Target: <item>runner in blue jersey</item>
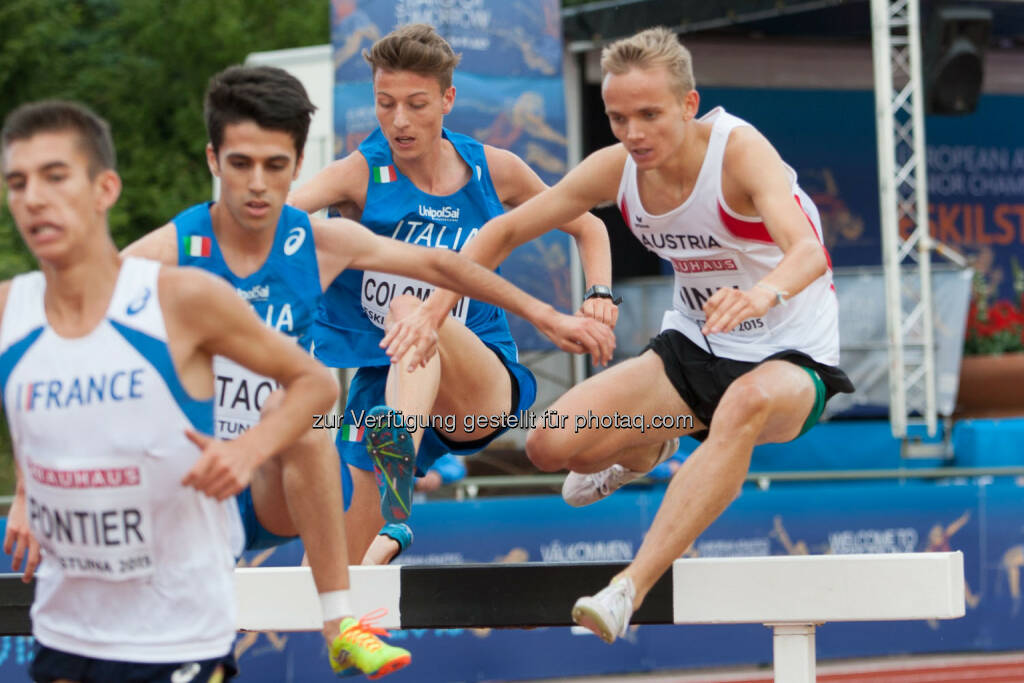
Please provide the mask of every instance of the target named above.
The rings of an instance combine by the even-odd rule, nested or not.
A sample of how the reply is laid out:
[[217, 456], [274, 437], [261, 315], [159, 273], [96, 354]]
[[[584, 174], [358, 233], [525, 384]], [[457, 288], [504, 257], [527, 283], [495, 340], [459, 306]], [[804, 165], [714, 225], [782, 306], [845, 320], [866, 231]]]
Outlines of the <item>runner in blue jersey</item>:
[[[469, 454], [481, 449], [503, 431], [501, 416], [529, 409], [537, 386], [531, 373], [521, 364], [503, 312], [478, 301], [462, 300], [447, 314], [428, 318], [417, 313], [419, 301], [434, 288], [369, 271], [349, 271], [332, 284], [317, 315], [314, 337], [317, 357], [332, 367], [359, 367], [349, 391], [344, 418], [352, 428], [339, 431], [338, 450], [351, 468], [355, 490], [349, 514], [350, 557], [362, 557], [385, 520], [399, 521], [408, 516], [413, 472], [423, 473], [443, 453]], [[450, 47], [430, 26], [419, 24], [398, 28], [363, 54], [372, 67], [378, 129], [354, 152], [330, 165], [290, 197], [293, 204], [310, 212], [333, 205], [391, 241], [429, 246], [433, 252], [459, 251], [488, 219], [503, 212], [503, 205], [518, 205], [544, 190], [545, 185], [521, 159], [509, 152], [488, 146], [443, 128], [443, 118], [454, 106], [453, 70], [459, 60]], [[611, 273], [608, 239], [602, 222], [587, 215], [564, 226], [579, 244], [589, 285], [608, 285]], [[422, 367], [412, 368], [404, 360], [391, 367], [381, 345], [385, 327], [412, 314], [416, 319], [414, 339], [421, 350], [435, 344], [424, 321], [438, 327], [437, 355]], [[583, 313], [613, 326], [617, 312], [609, 299], [588, 300]], [[392, 417], [383, 430], [359, 430], [373, 410]], [[373, 458], [384, 484], [383, 502], [376, 484]], [[411, 423], [407, 429], [397, 425], [399, 414]], [[361, 435], [377, 442], [368, 451]], [[520, 243], [531, 236], [516, 235]], [[488, 421], [477, 427], [477, 417]]]
[[[346, 219], [315, 220], [283, 203], [290, 185], [297, 173], [313, 107], [298, 79], [273, 67], [233, 67], [212, 78], [205, 105], [210, 142], [207, 148], [208, 165], [221, 182], [220, 200], [192, 207], [125, 250], [129, 254], [147, 256], [164, 262], [194, 265], [212, 271], [230, 282], [267, 325], [289, 335], [308, 350], [312, 317], [324, 288], [348, 267], [392, 270], [405, 276], [422, 278], [505, 305], [536, 322], [561, 345], [577, 349], [577, 338], [597, 353], [612, 343], [603, 326], [554, 312], [489, 271], [453, 253], [429, 250], [381, 238]], [[313, 428], [317, 422], [311, 414], [305, 436], [267, 462], [254, 476], [251, 488], [239, 497], [249, 548], [268, 547], [300, 535], [323, 603], [324, 635], [331, 647], [331, 665], [337, 672], [356, 668], [376, 678], [409, 663], [408, 652], [381, 644], [368, 625], [351, 617], [342, 497], [338, 460], [326, 430]], [[219, 437], [234, 438], [263, 413], [275, 411], [274, 384], [224, 361], [218, 364], [216, 419]]]

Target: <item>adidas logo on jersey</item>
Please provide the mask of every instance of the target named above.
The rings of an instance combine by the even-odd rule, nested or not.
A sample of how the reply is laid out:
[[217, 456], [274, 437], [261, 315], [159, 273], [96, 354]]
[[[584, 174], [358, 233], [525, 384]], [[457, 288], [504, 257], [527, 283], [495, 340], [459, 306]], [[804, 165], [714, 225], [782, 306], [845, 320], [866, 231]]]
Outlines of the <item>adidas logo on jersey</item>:
[[458, 221], [461, 209], [449, 206], [445, 206], [440, 209], [436, 209], [425, 205], [419, 205], [419, 211], [420, 215], [435, 221]]
[[240, 297], [249, 302], [256, 301], [265, 301], [269, 299], [270, 294], [269, 285], [256, 285], [248, 290], [236, 289]]

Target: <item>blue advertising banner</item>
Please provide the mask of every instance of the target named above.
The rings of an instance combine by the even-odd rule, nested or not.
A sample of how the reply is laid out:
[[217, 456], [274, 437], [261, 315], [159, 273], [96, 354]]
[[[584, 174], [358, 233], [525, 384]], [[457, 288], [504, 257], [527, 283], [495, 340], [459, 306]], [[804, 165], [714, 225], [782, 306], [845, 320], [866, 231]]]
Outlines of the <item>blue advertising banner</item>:
[[[700, 88], [703, 111], [719, 104], [758, 127], [797, 171], [802, 185], [821, 211], [827, 246], [835, 266], [878, 265], [881, 261], [881, 248], [873, 93], [866, 91], [774, 90], [717, 88]], [[986, 277], [996, 299], [1017, 299], [1012, 286], [1014, 263], [1024, 264], [1024, 131], [1018, 123], [1024, 116], [1024, 96], [982, 95], [977, 112], [962, 117], [926, 116], [926, 129], [930, 230], [934, 237], [968, 256], [976, 269]]]
[[[401, 24], [424, 23], [432, 24], [462, 57], [455, 73], [456, 104], [445, 120], [446, 127], [493, 146], [510, 150], [529, 164], [547, 184], [555, 183], [567, 170], [564, 96], [561, 75], [561, 32], [559, 0], [332, 0], [332, 38], [335, 72], [335, 153], [338, 158], [351, 153], [376, 126], [370, 69], [361, 56], [363, 50]], [[556, 231], [519, 248], [502, 265], [503, 274], [527, 292], [565, 312], [572, 306], [569, 272], [569, 248], [574, 248], [565, 234]], [[511, 330], [521, 348], [529, 350], [554, 348], [548, 341], [526, 322], [510, 315]]]
[[[823, 625], [816, 636], [819, 659], [918, 653], [1015, 650], [1024, 648], [1021, 572], [1024, 567], [1024, 501], [1020, 487], [1006, 480], [988, 484], [951, 482], [777, 485], [765, 491], [750, 486], [686, 553], [693, 557], [910, 552], [961, 550], [965, 557], [968, 614], [962, 619], [937, 622], [836, 623]], [[565, 628], [526, 630], [455, 629], [394, 631], [389, 640], [413, 651], [413, 666], [389, 677], [396, 683], [508, 680], [712, 666], [768, 663], [771, 658], [771, 631], [759, 625], [645, 626], [632, 628], [625, 639], [609, 647], [591, 634]], [[460, 502], [430, 502], [415, 510], [416, 542], [402, 560], [406, 564], [446, 564], [466, 562], [572, 562], [629, 560], [635, 554], [662, 498], [663, 488], [625, 490], [588, 508], [571, 509], [557, 496], [507, 498]], [[314, 633], [244, 633], [235, 644], [244, 682], [293, 683], [332, 680], [321, 635]], [[29, 638], [0, 639], [0, 680], [18, 680], [30, 655]], [[294, 565], [301, 560], [301, 546], [292, 543], [277, 549], [249, 555], [242, 561], [249, 566]]]

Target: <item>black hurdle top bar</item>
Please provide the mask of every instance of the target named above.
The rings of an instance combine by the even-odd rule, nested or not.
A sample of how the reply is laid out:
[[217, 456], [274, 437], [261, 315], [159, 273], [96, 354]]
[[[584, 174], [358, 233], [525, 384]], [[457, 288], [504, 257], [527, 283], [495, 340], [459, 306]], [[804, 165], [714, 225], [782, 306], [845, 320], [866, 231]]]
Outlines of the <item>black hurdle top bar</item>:
[[[592, 595], [606, 586], [611, 578], [626, 566], [626, 562], [597, 562], [556, 564], [532, 563], [508, 564], [413, 565], [400, 567], [400, 598], [401, 628], [406, 629], [447, 628], [507, 628], [553, 626], [572, 626], [571, 611], [577, 598], [583, 595]], [[33, 585], [22, 583], [20, 574], [0, 574], [0, 635], [31, 635], [29, 612], [33, 596]], [[658, 581], [631, 620], [633, 624], [673, 624], [673, 599], [671, 570]]]

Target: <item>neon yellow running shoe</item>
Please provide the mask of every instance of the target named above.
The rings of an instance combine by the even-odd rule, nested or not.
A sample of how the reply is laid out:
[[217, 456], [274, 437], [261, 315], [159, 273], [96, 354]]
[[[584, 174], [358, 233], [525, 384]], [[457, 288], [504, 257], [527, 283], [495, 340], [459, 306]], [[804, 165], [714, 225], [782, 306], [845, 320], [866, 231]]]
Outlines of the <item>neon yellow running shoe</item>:
[[351, 676], [354, 668], [366, 675], [369, 679], [374, 680], [403, 668], [411, 662], [411, 655], [407, 650], [390, 645], [380, 640], [379, 636], [389, 636], [388, 632], [372, 624], [387, 613], [384, 608], [374, 611], [357, 620], [350, 616], [341, 622], [338, 635], [330, 646], [330, 663], [333, 671], [340, 676]]

